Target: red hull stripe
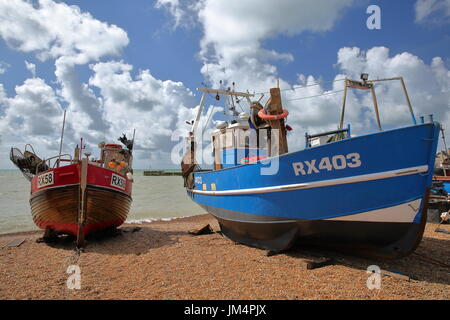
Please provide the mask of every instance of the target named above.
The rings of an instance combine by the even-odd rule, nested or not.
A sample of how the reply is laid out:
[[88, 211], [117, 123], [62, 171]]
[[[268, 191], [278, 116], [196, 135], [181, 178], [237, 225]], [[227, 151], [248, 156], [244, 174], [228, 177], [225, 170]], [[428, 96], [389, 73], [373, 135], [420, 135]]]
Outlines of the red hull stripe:
[[[48, 170], [39, 174], [32, 179], [31, 184], [31, 193], [33, 194], [42, 190], [70, 185], [79, 184], [80, 182], [80, 175], [81, 167], [79, 163]], [[88, 165], [87, 183], [89, 185], [96, 186], [115, 190], [131, 196], [132, 188], [132, 183], [126, 176], [108, 169], [90, 164]]]

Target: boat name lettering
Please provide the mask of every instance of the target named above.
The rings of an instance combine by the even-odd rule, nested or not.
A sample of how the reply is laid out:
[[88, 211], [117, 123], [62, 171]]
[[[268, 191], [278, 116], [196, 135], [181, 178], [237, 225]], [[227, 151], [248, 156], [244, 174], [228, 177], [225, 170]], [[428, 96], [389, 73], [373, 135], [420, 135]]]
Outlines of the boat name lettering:
[[53, 171], [52, 171], [45, 173], [38, 176], [37, 187], [40, 188], [54, 184], [54, 178]]
[[329, 171], [336, 170], [341, 170], [347, 168], [355, 168], [361, 166], [360, 153], [350, 153], [345, 156], [343, 155], [336, 155], [330, 158], [328, 157], [324, 157], [318, 161], [315, 159], [309, 161], [305, 160], [305, 161], [296, 162], [292, 163], [293, 169], [296, 176], [303, 175], [307, 175], [320, 172], [320, 170], [325, 170]]
[[112, 174], [111, 181], [110, 185], [121, 189], [124, 190], [125, 190], [126, 182], [126, 180], [122, 177], [118, 175], [114, 174]]

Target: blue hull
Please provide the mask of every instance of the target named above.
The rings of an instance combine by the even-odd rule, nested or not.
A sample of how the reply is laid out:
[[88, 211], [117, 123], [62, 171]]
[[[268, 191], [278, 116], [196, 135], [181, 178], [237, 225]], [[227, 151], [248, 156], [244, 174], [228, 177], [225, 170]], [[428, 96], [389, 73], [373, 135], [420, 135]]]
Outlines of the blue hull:
[[[297, 242], [333, 246], [367, 255], [373, 255], [385, 258], [397, 258], [410, 254], [421, 240], [426, 219], [426, 207], [429, 188], [431, 184], [439, 132], [439, 123], [428, 123], [355, 137], [271, 158], [269, 164], [258, 162], [215, 171], [194, 172], [195, 188], [188, 190], [189, 197], [218, 219], [224, 234], [233, 240], [253, 246], [271, 250], [283, 250]], [[260, 174], [269, 171], [270, 166], [278, 169], [275, 174]]]

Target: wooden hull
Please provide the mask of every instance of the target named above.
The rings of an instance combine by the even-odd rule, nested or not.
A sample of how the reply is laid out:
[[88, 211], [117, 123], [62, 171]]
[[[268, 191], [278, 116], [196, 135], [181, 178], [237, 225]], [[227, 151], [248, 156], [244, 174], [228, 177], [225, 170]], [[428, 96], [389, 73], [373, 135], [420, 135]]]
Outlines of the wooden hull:
[[[79, 229], [78, 210], [80, 191], [79, 185], [75, 185], [42, 191], [32, 196], [30, 200], [31, 209], [33, 220], [37, 226], [43, 229], [47, 228], [56, 231], [77, 236]], [[92, 186], [87, 186], [87, 197], [86, 220], [83, 227], [83, 232], [85, 236], [91, 233], [110, 227], [116, 227], [121, 225], [126, 219], [131, 206], [132, 199], [128, 196], [114, 191], [102, 189]]]
[[120, 226], [126, 219], [132, 203], [131, 192], [131, 183], [126, 177], [119, 175], [125, 182], [122, 189], [113, 185], [112, 178], [116, 179], [118, 175], [110, 170], [92, 165], [88, 165], [86, 172], [83, 202], [82, 199], [83, 188], [81, 164], [76, 164], [54, 169], [42, 173], [40, 177], [52, 171], [52, 179], [53, 184], [40, 188], [36, 181], [32, 181], [32, 191], [30, 199], [31, 212], [33, 220], [38, 227], [76, 236], [81, 235], [86, 236], [91, 233], [107, 228]]

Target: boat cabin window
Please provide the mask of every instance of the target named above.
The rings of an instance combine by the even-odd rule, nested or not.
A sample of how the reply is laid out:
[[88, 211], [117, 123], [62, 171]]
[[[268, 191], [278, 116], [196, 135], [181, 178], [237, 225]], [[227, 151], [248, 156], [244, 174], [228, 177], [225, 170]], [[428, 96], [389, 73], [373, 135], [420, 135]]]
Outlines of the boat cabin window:
[[235, 147], [235, 139], [234, 130], [226, 130], [224, 137], [225, 139], [224, 148], [231, 148]]
[[250, 143], [249, 130], [237, 129], [235, 130], [236, 146], [239, 148], [249, 148]]

